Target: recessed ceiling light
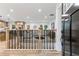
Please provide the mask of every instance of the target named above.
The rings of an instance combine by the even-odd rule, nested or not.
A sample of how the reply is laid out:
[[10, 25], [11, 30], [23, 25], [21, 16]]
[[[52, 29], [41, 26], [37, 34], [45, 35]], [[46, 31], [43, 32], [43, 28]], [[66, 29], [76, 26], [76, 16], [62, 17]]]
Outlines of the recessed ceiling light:
[[11, 15], [8, 14], [7, 16], [9, 17]]
[[11, 9], [10, 8], [10, 12], [13, 12], [15, 10]]
[[44, 19], [48, 19], [48, 17], [46, 16], [44, 16]]
[[27, 18], [30, 18], [28, 15]]
[[42, 9], [38, 9], [38, 12], [42, 12]]

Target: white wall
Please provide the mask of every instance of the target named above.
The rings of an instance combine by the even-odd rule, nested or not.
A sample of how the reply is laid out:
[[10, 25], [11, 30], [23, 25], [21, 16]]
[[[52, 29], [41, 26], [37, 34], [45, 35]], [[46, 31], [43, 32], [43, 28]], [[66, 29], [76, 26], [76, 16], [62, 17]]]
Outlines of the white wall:
[[55, 49], [58, 51], [62, 51], [61, 38], [61, 8], [62, 10], [61, 5], [62, 4], [58, 3], [56, 9], [56, 16], [55, 25], [55, 29], [57, 29], [56, 33], [56, 37], [55, 40], [56, 38]]

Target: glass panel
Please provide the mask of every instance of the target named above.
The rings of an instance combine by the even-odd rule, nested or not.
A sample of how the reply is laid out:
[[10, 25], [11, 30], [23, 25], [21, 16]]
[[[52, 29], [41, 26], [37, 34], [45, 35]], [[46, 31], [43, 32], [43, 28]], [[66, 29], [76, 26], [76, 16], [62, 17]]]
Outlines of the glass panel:
[[63, 55], [69, 56], [70, 54], [70, 44], [69, 46], [70, 42], [70, 38], [69, 40], [70, 36], [70, 21], [68, 19], [67, 21], [63, 21], [62, 24], [62, 36], [63, 42], [62, 40], [63, 46]]
[[64, 36], [65, 42], [65, 55], [68, 56], [70, 55], [70, 44], [69, 46], [70, 42], [70, 21], [68, 20], [69, 21], [65, 21], [65, 38]]
[[76, 13], [72, 15], [72, 55], [79, 55], [79, 35], [78, 37], [79, 33], [79, 11], [77, 12]]

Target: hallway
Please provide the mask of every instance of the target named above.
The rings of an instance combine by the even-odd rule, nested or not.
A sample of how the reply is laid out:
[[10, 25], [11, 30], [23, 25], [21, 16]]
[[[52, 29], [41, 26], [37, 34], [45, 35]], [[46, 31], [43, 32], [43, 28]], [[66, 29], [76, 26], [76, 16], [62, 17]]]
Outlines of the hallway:
[[78, 50], [79, 52], [78, 48], [79, 46], [79, 42], [78, 38], [79, 40], [78, 34], [79, 36], [79, 8], [77, 4], [71, 3], [0, 3], [0, 55], [11, 56], [42, 56], [72, 56], [79, 55]]

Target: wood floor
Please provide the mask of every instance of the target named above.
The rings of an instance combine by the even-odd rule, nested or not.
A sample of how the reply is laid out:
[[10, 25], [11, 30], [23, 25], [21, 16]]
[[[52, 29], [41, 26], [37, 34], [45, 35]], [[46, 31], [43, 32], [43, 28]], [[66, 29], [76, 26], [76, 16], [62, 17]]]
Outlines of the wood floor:
[[3, 50], [1, 51], [0, 49], [0, 56], [61, 56], [62, 55], [61, 52], [60, 52], [53, 50]]

